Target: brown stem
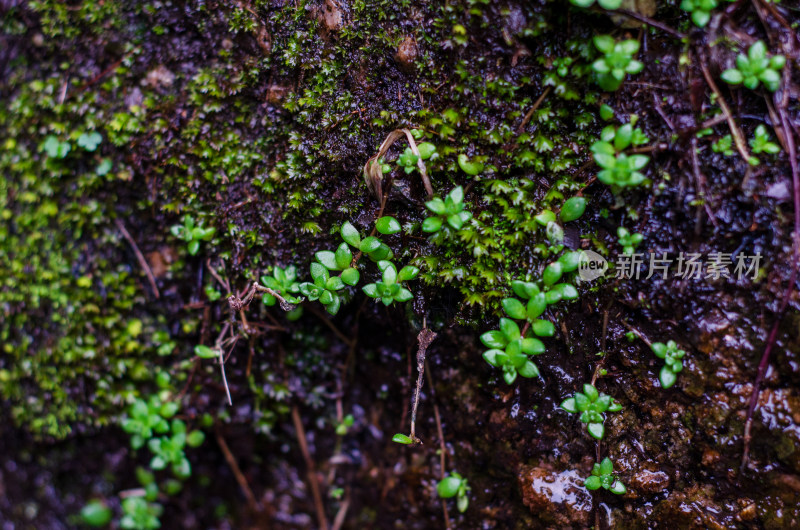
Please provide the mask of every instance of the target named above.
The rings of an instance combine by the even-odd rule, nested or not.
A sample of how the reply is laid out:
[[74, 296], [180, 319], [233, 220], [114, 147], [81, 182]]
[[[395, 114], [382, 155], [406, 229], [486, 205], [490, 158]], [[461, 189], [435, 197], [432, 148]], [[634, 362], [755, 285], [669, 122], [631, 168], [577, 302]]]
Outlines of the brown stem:
[[130, 245], [135, 253], [137, 260], [147, 276], [149, 283], [154, 293], [155, 298], [159, 299], [160, 295], [153, 272], [152, 271], [143, 255], [139, 249], [135, 241], [125, 227], [121, 220], [115, 218], [115, 223], [118, 229]]
[[261, 508], [256, 498], [234, 456], [230, 450], [219, 428], [218, 427], [215, 431], [216, 439], [225, 459], [232, 471], [237, 482], [246, 498], [251, 509], [259, 512]]
[[662, 23], [650, 18], [633, 11], [622, 9], [618, 9], [610, 14], [619, 14], [638, 21], [650, 26], [661, 30], [679, 39], [684, 39], [687, 37], [685, 34], [681, 33]]
[[301, 451], [307, 467], [307, 477], [314, 501], [318, 523], [318, 527], [322, 530], [327, 530], [328, 526], [324, 506], [316, 473], [314, 462], [309, 452], [305, 433], [300, 416], [298, 407], [296, 405], [292, 407], [291, 414]]
[[521, 134], [534, 113], [538, 108], [544, 100], [549, 93], [553, 86], [548, 86], [535, 102], [531, 108], [526, 114], [522, 122], [517, 130], [517, 135]]

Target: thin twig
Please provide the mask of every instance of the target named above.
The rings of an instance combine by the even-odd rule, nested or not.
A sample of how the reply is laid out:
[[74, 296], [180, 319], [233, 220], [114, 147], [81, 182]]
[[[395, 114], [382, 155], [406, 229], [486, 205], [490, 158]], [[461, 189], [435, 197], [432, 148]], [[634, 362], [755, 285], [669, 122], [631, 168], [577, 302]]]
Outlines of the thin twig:
[[348, 509], [351, 501], [349, 491], [337, 512], [330, 530], [339, 530], [343, 525], [345, 521]]
[[608, 13], [613, 14], [619, 14], [638, 21], [650, 26], [661, 30], [679, 39], [686, 39], [686, 35], [660, 22], [630, 10], [623, 9], [619, 9]]
[[426, 353], [428, 348], [435, 338], [437, 334], [425, 327], [418, 335], [417, 367], [418, 371], [418, 376], [413, 401], [411, 417], [410, 437], [414, 443], [422, 443], [415, 435], [415, 426], [420, 394], [424, 380], [425, 362]]
[[535, 102], [531, 108], [526, 114], [522, 122], [517, 130], [517, 135], [521, 134], [525, 127], [532, 117], [534, 113], [538, 108], [544, 100], [549, 93], [553, 86], [548, 86]]
[[[434, 414], [440, 446], [440, 480], [444, 480], [446, 472], [446, 448], [441, 419], [436, 398], [435, 387], [432, 374], [426, 358], [424, 362], [426, 371], [428, 374], [428, 383], [431, 393], [431, 399], [434, 409]], [[441, 502], [446, 529], [450, 530], [451, 526], [446, 499], [441, 499]]]
[[132, 248], [140, 265], [144, 271], [153, 290], [156, 299], [160, 299], [160, 294], [157, 286], [155, 277], [149, 265], [132, 237], [125, 227], [121, 220], [115, 218], [115, 224], [123, 236], [128, 242]]
[[715, 228], [718, 228], [718, 223], [716, 217], [709, 204], [709, 196], [705, 188], [706, 179], [700, 171], [697, 153], [697, 137], [692, 137], [691, 144], [691, 158], [693, 173], [699, 193], [703, 198], [703, 206], [711, 222]]
[[726, 118], [737, 148], [746, 162], [750, 161], [750, 155], [742, 134], [738, 126], [735, 121], [726, 101], [719, 90], [710, 73], [704, 55], [701, 51], [699, 54], [702, 72], [707, 83], [716, 96], [719, 105]]
[[251, 509], [259, 512], [261, 508], [256, 498], [234, 456], [230, 450], [219, 428], [215, 429], [215, 437], [225, 459], [232, 471], [237, 482], [246, 498]]
[[306, 464], [308, 482], [311, 489], [316, 511], [318, 523], [318, 527], [322, 530], [327, 530], [328, 526], [324, 506], [316, 473], [314, 461], [311, 457], [308, 447], [306, 436], [298, 408], [295, 404], [292, 408], [291, 414], [301, 451]]

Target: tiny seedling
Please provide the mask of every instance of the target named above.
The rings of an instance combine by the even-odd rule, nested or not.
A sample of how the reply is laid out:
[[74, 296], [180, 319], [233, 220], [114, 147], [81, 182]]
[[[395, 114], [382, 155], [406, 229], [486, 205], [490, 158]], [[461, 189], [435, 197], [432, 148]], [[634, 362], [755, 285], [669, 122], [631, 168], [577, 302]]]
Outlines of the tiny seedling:
[[214, 236], [216, 229], [212, 227], [205, 228], [202, 221], [196, 224], [192, 217], [187, 215], [184, 219], [183, 225], [173, 225], [170, 230], [173, 235], [185, 241], [190, 255], [196, 255], [199, 250], [201, 241], [210, 241]]
[[597, 389], [592, 385], [587, 383], [583, 385], [583, 392], [575, 392], [573, 396], [564, 400], [561, 404], [561, 408], [571, 413], [581, 412], [579, 420], [587, 425], [587, 430], [592, 437], [599, 440], [603, 439], [604, 433], [604, 413], [609, 412], [616, 412], [622, 409], [621, 405], [604, 393], [599, 393]]
[[597, 84], [605, 91], [616, 91], [621, 85], [627, 74], [637, 74], [644, 68], [644, 64], [633, 57], [639, 52], [639, 42], [633, 39], [616, 42], [610, 35], [596, 35], [593, 40], [596, 48], [605, 55], [592, 63], [592, 68], [597, 75]]
[[[490, 349], [483, 353], [483, 357], [491, 366], [503, 369], [503, 377], [507, 384], [512, 384], [516, 379], [518, 375], [528, 378], [538, 377], [539, 373], [538, 367], [527, 357], [531, 355], [539, 355], [545, 351], [545, 346], [539, 339], [523, 337], [517, 323], [507, 318], [500, 318], [500, 329], [486, 332], [480, 338], [483, 344]], [[538, 330], [544, 334], [550, 333], [550, 329], [544, 329], [545, 324]], [[540, 320], [535, 322], [542, 322], [553, 326], [549, 321]]]
[[[763, 124], [759, 124], [754, 133], [754, 137], [748, 141], [754, 154], [766, 153], [773, 155], [778, 153], [781, 151], [780, 146], [770, 140], [770, 136], [766, 128]], [[756, 157], [751, 156], [748, 161], [752, 165], [757, 165], [761, 162]]]
[[464, 194], [462, 186], [458, 186], [449, 193], [444, 200], [438, 197], [426, 202], [426, 207], [435, 215], [424, 219], [422, 226], [422, 231], [429, 233], [435, 233], [441, 230], [443, 226], [449, 225], [452, 229], [457, 230], [461, 229], [464, 224], [472, 218], [472, 214], [464, 209]]
[[152, 502], [148, 502], [143, 496], [133, 496], [125, 498], [122, 502], [122, 511], [123, 515], [120, 521], [120, 527], [127, 530], [155, 530], [161, 527], [161, 523], [159, 519], [163, 511], [162, 505]]
[[664, 359], [665, 364], [660, 371], [659, 376], [659, 380], [663, 388], [669, 388], [675, 384], [677, 378], [677, 374], [683, 369], [683, 358], [687, 353], [678, 347], [676, 341], [670, 340], [666, 344], [658, 342], [652, 343], [651, 347], [655, 355], [659, 358]]
[[328, 268], [323, 263], [313, 262], [310, 267], [310, 270], [313, 282], [304, 282], [299, 285], [300, 292], [311, 301], [319, 300], [331, 315], [337, 314], [341, 304], [341, 298], [338, 292], [344, 289], [345, 285], [343, 279], [339, 276], [331, 276]]
[[337, 435], [341, 436], [345, 436], [347, 433], [349, 428], [354, 425], [354, 417], [352, 414], [348, 414], [343, 418], [341, 422], [337, 422], [335, 427], [335, 431]]
[[[622, 0], [597, 0], [597, 4], [604, 9], [609, 10], [614, 10], [619, 9], [622, 4]], [[584, 8], [588, 8], [595, 4], [595, 0], [570, 0], [570, 3], [576, 6]]]
[[167, 420], [171, 418], [177, 413], [179, 406], [176, 402], [162, 403], [157, 395], [152, 395], [148, 400], [136, 399], [131, 405], [126, 416], [121, 423], [123, 430], [131, 436], [131, 446], [135, 449], [142, 447], [146, 441], [152, 438], [156, 433], [163, 434], [169, 431], [169, 424]]
[[732, 138], [731, 134], [727, 134], [727, 135], [720, 137], [717, 141], [712, 144], [712, 151], [716, 153], [720, 153], [726, 156], [733, 156], [732, 142]]
[[53, 135], [49, 135], [45, 139], [41, 147], [49, 158], [60, 159], [65, 158], [71, 149], [71, 144], [68, 142], [63, 142]]
[[77, 145], [87, 151], [92, 152], [96, 150], [98, 145], [102, 142], [102, 136], [98, 132], [94, 131], [90, 133], [85, 132], [80, 135], [77, 140]]
[[403, 282], [409, 281], [415, 279], [420, 272], [418, 268], [413, 266], [405, 266], [398, 272], [394, 264], [388, 261], [379, 261], [378, 266], [382, 274], [382, 280], [365, 285], [363, 289], [366, 295], [372, 298], [379, 299], [387, 306], [395, 302], [404, 302], [412, 299], [413, 295], [408, 289], [403, 286]]
[[[360, 252], [366, 254], [372, 261], [390, 260], [393, 256], [391, 249], [377, 237], [371, 236], [362, 239], [358, 230], [349, 222], [345, 222], [342, 226], [340, 232], [343, 239], [346, 243]], [[345, 275], [351, 277], [342, 279], [355, 280], [355, 283], [348, 283], [348, 285], [356, 285], [358, 282], [355, 273], [349, 272]], [[343, 250], [340, 257], [344, 255]], [[339, 249], [343, 248], [340, 245]]]
[[617, 231], [618, 241], [623, 248], [623, 253], [626, 255], [632, 255], [638, 245], [642, 242], [643, 238], [642, 234], [636, 233], [631, 234], [625, 227], [618, 227]]
[[585, 487], [590, 490], [596, 490], [602, 487], [603, 488], [619, 495], [623, 494], [627, 491], [625, 486], [613, 473], [613, 462], [607, 457], [600, 462], [594, 464], [591, 474], [584, 482]]
[[467, 494], [470, 489], [466, 478], [463, 478], [460, 474], [453, 472], [441, 480], [437, 485], [436, 489], [440, 498], [451, 498], [456, 497], [458, 510], [462, 513], [466, 511], [469, 504], [469, 500]]
[[484, 164], [478, 161], [470, 161], [466, 154], [459, 154], [457, 160], [459, 167], [467, 174], [473, 176], [477, 175], [482, 172], [484, 168]]
[[150, 464], [150, 469], [160, 470], [170, 466], [175, 476], [182, 479], [191, 476], [191, 467], [184, 451], [185, 446], [196, 447], [202, 444], [205, 435], [200, 431], [193, 431], [187, 435], [185, 422], [174, 418], [171, 423], [171, 436], [164, 436], [157, 438], [153, 438], [148, 441], [148, 447], [153, 454]]
[[781, 77], [780, 73], [786, 62], [784, 55], [775, 55], [770, 58], [767, 57], [767, 51], [765, 43], [759, 40], [750, 47], [747, 54], [739, 54], [736, 59], [736, 67], [725, 70], [721, 75], [722, 79], [728, 83], [734, 85], [743, 84], [747, 89], [755, 90], [762, 82], [769, 91], [774, 92], [779, 88]]
[[617, 128], [612, 125], [604, 128], [598, 141], [594, 142], [590, 149], [593, 153], [594, 160], [602, 169], [597, 176], [598, 180], [610, 186], [614, 192], [622, 188], [639, 185], [645, 180], [645, 176], [640, 172], [648, 163], [650, 159], [647, 155], [639, 154], [627, 154], [623, 151], [631, 146], [645, 145], [649, 140], [639, 128], [634, 128], [632, 123], [627, 123]]
[[711, 17], [710, 13], [718, 4], [717, 0], [683, 0], [679, 8], [690, 13], [691, 18], [695, 25], [702, 28], [707, 25]]
[[[272, 275], [265, 275], [260, 278], [262, 285], [269, 288], [278, 293], [290, 304], [299, 304], [301, 299], [294, 295], [301, 293], [299, 284], [296, 280], [297, 276], [297, 271], [295, 266], [291, 265], [284, 269], [278, 266], [273, 267]], [[274, 306], [278, 301], [276, 297], [268, 293], [264, 293], [261, 298], [266, 306]]]
[[94, 499], [88, 502], [81, 510], [80, 514], [82, 522], [89, 526], [98, 527], [102, 527], [107, 525], [111, 521], [113, 514], [112, 510], [101, 500]]

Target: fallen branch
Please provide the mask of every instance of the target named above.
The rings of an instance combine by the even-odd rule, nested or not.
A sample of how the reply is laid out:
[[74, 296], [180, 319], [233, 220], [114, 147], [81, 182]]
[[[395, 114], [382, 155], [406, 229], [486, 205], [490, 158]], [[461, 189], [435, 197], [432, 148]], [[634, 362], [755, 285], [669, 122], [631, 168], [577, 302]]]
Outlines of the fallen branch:
[[121, 220], [115, 218], [115, 224], [123, 236], [128, 242], [132, 248], [140, 265], [144, 271], [153, 290], [156, 299], [160, 299], [160, 294], [152, 271], [133, 238], [127, 230]]

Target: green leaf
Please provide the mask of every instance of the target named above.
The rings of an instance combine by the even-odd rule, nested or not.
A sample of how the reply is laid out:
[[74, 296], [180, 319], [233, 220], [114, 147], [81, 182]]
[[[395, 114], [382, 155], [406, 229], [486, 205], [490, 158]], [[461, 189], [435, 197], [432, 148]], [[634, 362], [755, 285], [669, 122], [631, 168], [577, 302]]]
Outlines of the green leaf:
[[520, 337], [520, 331], [519, 327], [516, 322], [507, 318], [500, 318], [500, 329], [507, 341], [512, 341]]
[[527, 319], [532, 320], [538, 318], [542, 314], [543, 314], [547, 307], [547, 302], [545, 294], [540, 292], [536, 295], [530, 299], [527, 305]]
[[113, 513], [111, 509], [103, 502], [99, 500], [91, 500], [82, 508], [80, 513], [82, 521], [86, 524], [90, 526], [98, 527], [107, 525], [111, 521]]
[[371, 283], [366, 285], [362, 288], [365, 294], [370, 297], [372, 298], [376, 298], [379, 296], [377, 292], [377, 286], [375, 283]]
[[508, 343], [508, 341], [505, 336], [501, 331], [497, 330], [492, 330], [481, 335], [480, 338], [481, 342], [488, 348], [496, 348], [501, 349], [505, 348]]
[[385, 235], [389, 235], [397, 233], [401, 231], [401, 226], [399, 222], [393, 217], [389, 216], [383, 216], [376, 221], [376, 228], [378, 232]]
[[190, 255], [195, 255], [198, 253], [200, 245], [200, 241], [196, 240], [193, 240], [188, 243], [187, 248]]
[[609, 489], [612, 493], [620, 495], [626, 493], [626, 490], [627, 492], [625, 485], [620, 481], [618, 480], [613, 483]]
[[659, 342], [655, 342], [651, 344], [651, 348], [655, 355], [659, 358], [664, 359], [667, 352], [667, 348], [666, 344]]
[[523, 338], [521, 342], [521, 350], [525, 353], [529, 355], [537, 355], [541, 354], [545, 352], [545, 347], [543, 343], [538, 339], [534, 338]]
[[604, 53], [608, 53], [613, 51], [615, 43], [614, 39], [608, 35], [597, 35], [593, 37], [593, 41], [598, 50]]
[[484, 168], [484, 164], [477, 162], [470, 162], [468, 158], [465, 154], [459, 154], [457, 159], [459, 167], [466, 173], [473, 176], [479, 174]]
[[557, 219], [555, 213], [548, 209], [546, 209], [534, 217], [537, 223], [543, 226], [547, 226], [549, 222], [553, 222]]
[[518, 369], [518, 373], [522, 376], [528, 378], [533, 378], [539, 376], [539, 371], [537, 367], [534, 363], [530, 361], [526, 361], [524, 365]]
[[662, 387], [666, 389], [672, 387], [675, 383], [677, 379], [676, 373], [671, 370], [667, 365], [661, 368], [659, 375], [659, 380]]
[[522, 298], [527, 299], [539, 293], [539, 289], [534, 283], [530, 282], [525, 282], [518, 280], [514, 280], [511, 284], [513, 290], [516, 295]]
[[526, 310], [524, 305], [518, 300], [514, 298], [506, 298], [502, 300], [502, 305], [504, 310], [509, 317], [516, 319], [526, 319]]
[[728, 69], [723, 72], [720, 77], [725, 81], [730, 84], [736, 85], [743, 83], [744, 77], [740, 71], [736, 69]]
[[560, 218], [562, 222], [569, 222], [580, 218], [583, 214], [586, 208], [586, 199], [582, 197], [572, 197], [565, 202], [562, 207], [560, 213]]
[[402, 444], [409, 445], [413, 444], [414, 442], [411, 438], [406, 435], [399, 433], [398, 433], [393, 436], [392, 440], [393, 442]]
[[469, 499], [466, 495], [462, 495], [460, 493], [457, 499], [457, 507], [460, 513], [464, 513], [467, 509], [469, 504]]
[[436, 489], [439, 496], [443, 498], [450, 498], [456, 495], [461, 484], [462, 480], [451, 476], [448, 476], [439, 482]]
[[361, 241], [360, 235], [358, 231], [350, 222], [346, 221], [341, 228], [341, 233], [343, 240], [352, 246], [360, 249], [360, 245]]
[[601, 481], [599, 477], [592, 475], [586, 479], [584, 484], [587, 489], [592, 490], [598, 490], [601, 486]]
[[194, 430], [187, 436], [186, 441], [187, 445], [191, 447], [199, 447], [203, 442], [205, 440], [205, 436], [203, 432], [198, 430]]
[[194, 352], [198, 357], [205, 358], [215, 358], [219, 355], [216, 350], [204, 345], [198, 345], [194, 347]]
[[601, 475], [610, 475], [613, 471], [613, 462], [607, 457], [600, 462], [600, 466], [599, 470]]
[[394, 296], [394, 300], [398, 302], [405, 302], [413, 298], [413, 294], [407, 289], [401, 288], [398, 293]]
[[587, 426], [587, 430], [592, 437], [599, 440], [603, 439], [604, 433], [604, 427], [603, 423], [589, 423]]
[[566, 399], [561, 403], [560, 407], [566, 411], [572, 413], [578, 412], [576, 405], [576, 401], [574, 397], [571, 397]]
[[343, 270], [349, 267], [352, 261], [353, 257], [349, 247], [347, 243], [342, 243], [338, 248], [335, 253], [335, 258], [336, 270]]
[[341, 278], [344, 283], [351, 286], [355, 286], [359, 282], [360, 276], [359, 271], [355, 268], [347, 268], [340, 274]]
[[325, 283], [325, 288], [332, 291], [336, 291], [340, 290], [344, 288], [344, 283], [341, 278], [337, 276], [333, 276], [328, 279]]
[[562, 274], [562, 268], [560, 262], [553, 262], [546, 267], [543, 274], [542, 278], [545, 285], [549, 286], [554, 284], [561, 278]]
[[425, 203], [426, 207], [432, 212], [437, 215], [444, 215], [446, 212], [446, 206], [443, 200], [437, 197]]
[[310, 266], [310, 272], [312, 277], [315, 281], [315, 284], [318, 279], [322, 279], [323, 282], [329, 278], [329, 273], [327, 268], [323, 263], [312, 262]]
[[506, 353], [501, 350], [497, 349], [491, 349], [486, 351], [482, 354], [483, 358], [492, 366], [497, 367], [502, 366], [507, 359]]
[[418, 150], [422, 159], [425, 160], [429, 159], [436, 151], [436, 147], [432, 144], [428, 142], [423, 142], [417, 145]]
[[595, 402], [599, 397], [599, 393], [595, 386], [588, 383], [583, 385], [583, 393], [591, 402]]
[[573, 285], [565, 283], [561, 283], [554, 286], [552, 290], [556, 291], [559, 293], [562, 300], [573, 300], [578, 298], [579, 294], [577, 290]]
[[400, 270], [398, 274], [397, 278], [399, 282], [409, 281], [415, 279], [418, 275], [420, 271], [416, 266], [407, 265]]
[[391, 264], [383, 269], [382, 279], [384, 284], [388, 285], [392, 285], [396, 283], [397, 277], [397, 272], [395, 266]]
[[428, 217], [423, 221], [422, 228], [423, 232], [431, 233], [439, 231], [441, 228], [443, 223], [442, 218], [438, 217]]
[[362, 252], [370, 253], [376, 250], [380, 247], [381, 243], [378, 237], [370, 236], [361, 241], [360, 248]]
[[[338, 268], [334, 252], [328, 251], [320, 251], [315, 253], [315, 256], [318, 262], [325, 266], [328, 270], [337, 270]], [[312, 274], [313, 277], [313, 271]]]
[[550, 337], [554, 335], [555, 331], [555, 327], [552, 322], [545, 320], [538, 319], [532, 322], [532, 329], [534, 333], [538, 336], [543, 337]]
[[614, 112], [613, 108], [606, 104], [602, 104], [599, 110], [600, 118], [605, 121], [611, 121], [614, 117]]

